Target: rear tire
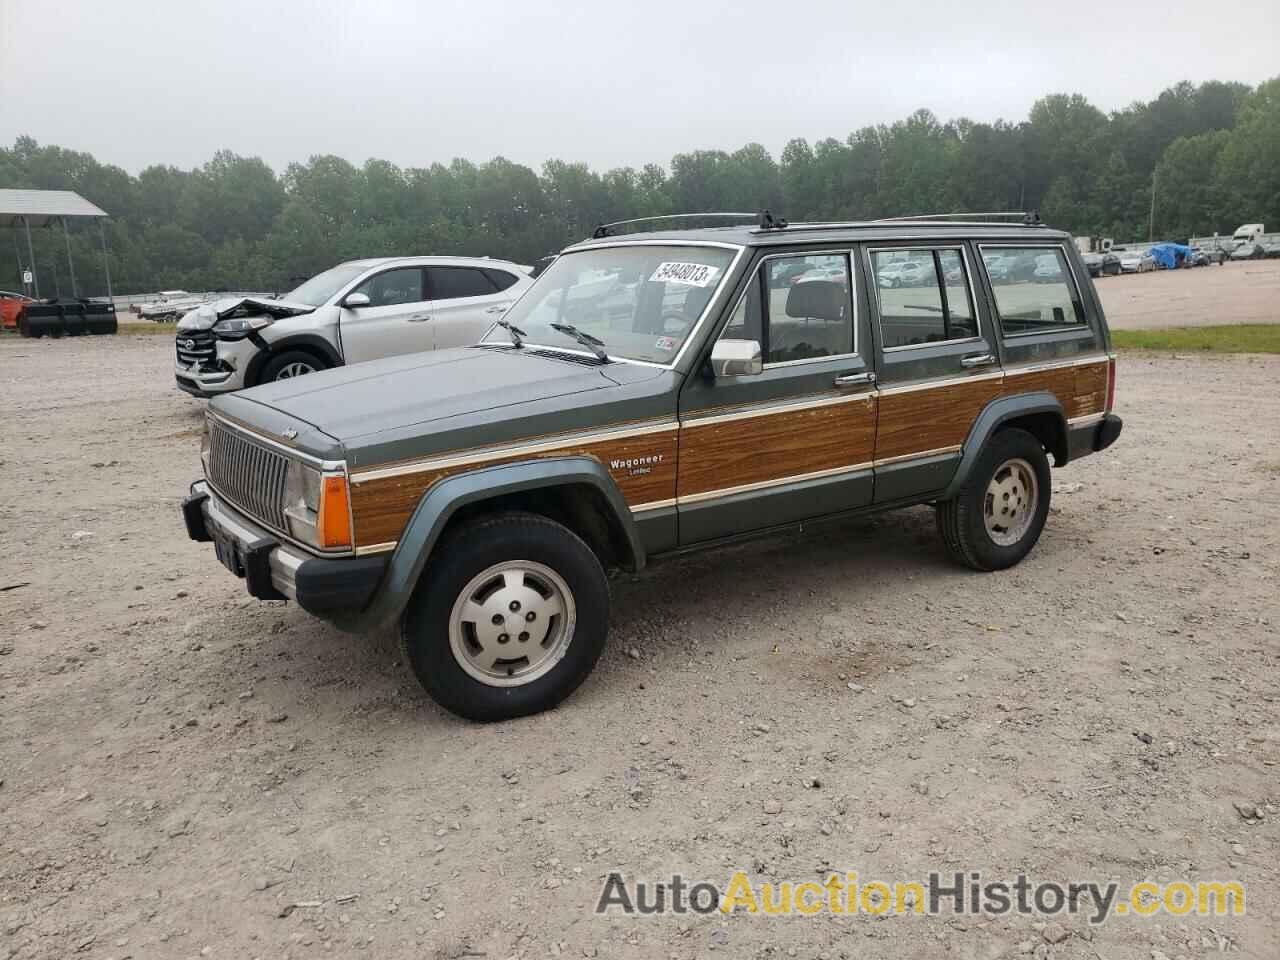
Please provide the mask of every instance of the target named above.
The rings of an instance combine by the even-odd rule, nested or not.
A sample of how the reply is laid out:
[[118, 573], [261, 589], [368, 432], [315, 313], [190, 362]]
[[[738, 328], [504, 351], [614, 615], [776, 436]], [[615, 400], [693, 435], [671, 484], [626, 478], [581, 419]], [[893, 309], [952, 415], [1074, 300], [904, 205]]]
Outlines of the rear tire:
[[458, 528], [432, 555], [402, 621], [402, 649], [419, 682], [436, 702], [457, 715], [477, 721], [498, 721], [541, 712], [559, 704], [587, 678], [603, 650], [608, 630], [608, 587], [605, 571], [592, 549], [568, 528], [540, 515], [508, 512]]
[[987, 443], [957, 496], [938, 505], [937, 520], [948, 554], [957, 562], [981, 571], [1005, 569], [1019, 563], [1037, 543], [1043, 529], [1050, 505], [1051, 481], [1048, 459], [1039, 441], [1026, 430], [1011, 428], [997, 432]]

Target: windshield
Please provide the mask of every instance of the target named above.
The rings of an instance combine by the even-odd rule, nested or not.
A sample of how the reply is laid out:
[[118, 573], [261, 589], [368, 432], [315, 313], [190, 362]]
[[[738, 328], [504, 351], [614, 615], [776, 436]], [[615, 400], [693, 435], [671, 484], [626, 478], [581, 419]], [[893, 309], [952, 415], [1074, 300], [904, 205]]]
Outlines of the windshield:
[[368, 268], [367, 264], [345, 263], [334, 267], [317, 275], [280, 298], [285, 301], [300, 303], [315, 307], [323, 305], [348, 283], [358, 277]]
[[[716, 247], [633, 245], [569, 252], [554, 262], [503, 318], [522, 330], [528, 342], [581, 352], [584, 348], [574, 338], [553, 328], [551, 324], [567, 324], [602, 341], [609, 357], [662, 363], [671, 363], [724, 278], [734, 251]], [[484, 337], [485, 343], [510, 343], [506, 330], [495, 328]]]

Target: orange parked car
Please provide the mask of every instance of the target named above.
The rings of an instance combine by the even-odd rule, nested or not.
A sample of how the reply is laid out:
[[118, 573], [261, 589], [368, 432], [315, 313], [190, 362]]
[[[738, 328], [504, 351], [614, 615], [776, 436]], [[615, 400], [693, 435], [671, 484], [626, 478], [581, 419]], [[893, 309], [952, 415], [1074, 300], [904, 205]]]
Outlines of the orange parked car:
[[0, 291], [0, 328], [7, 329], [16, 329], [19, 316], [26, 304], [33, 302], [31, 298], [19, 293]]

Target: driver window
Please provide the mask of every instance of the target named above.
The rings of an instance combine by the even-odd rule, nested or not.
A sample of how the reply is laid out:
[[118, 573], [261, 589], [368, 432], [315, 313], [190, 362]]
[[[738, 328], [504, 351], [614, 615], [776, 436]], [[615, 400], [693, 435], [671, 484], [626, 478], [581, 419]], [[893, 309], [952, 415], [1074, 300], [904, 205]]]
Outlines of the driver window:
[[372, 307], [406, 304], [425, 301], [423, 291], [423, 276], [421, 268], [414, 267], [390, 270], [374, 276], [358, 287], [356, 291], [368, 295]]
[[736, 308], [723, 333], [722, 338], [760, 341], [766, 364], [848, 355], [855, 350], [852, 302], [850, 292], [848, 255], [842, 254], [812, 254], [772, 258], [763, 263]]

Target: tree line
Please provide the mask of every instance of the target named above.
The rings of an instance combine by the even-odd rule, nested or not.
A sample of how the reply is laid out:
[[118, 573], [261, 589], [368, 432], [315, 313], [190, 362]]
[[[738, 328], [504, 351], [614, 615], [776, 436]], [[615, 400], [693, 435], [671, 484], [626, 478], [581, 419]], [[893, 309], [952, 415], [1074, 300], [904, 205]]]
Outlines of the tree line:
[[[114, 289], [126, 293], [170, 288], [280, 291], [342, 259], [404, 254], [490, 255], [528, 263], [589, 234], [599, 222], [676, 212], [769, 209], [793, 220], [871, 219], [922, 213], [1038, 209], [1048, 223], [1078, 235], [1112, 236], [1118, 241], [1146, 238], [1154, 208], [1154, 234], [1163, 240], [1230, 231], [1244, 221], [1280, 222], [1280, 76], [1253, 88], [1234, 82], [1179, 83], [1148, 101], [1106, 114], [1077, 94], [1053, 94], [1036, 101], [1025, 121], [981, 123], [962, 118], [944, 122], [924, 108], [893, 124], [863, 127], [842, 139], [791, 140], [777, 159], [756, 142], [734, 151], [700, 150], [675, 155], [668, 168], [655, 164], [596, 172], [584, 164], [549, 159], [539, 172], [501, 157], [479, 164], [463, 159], [406, 169], [375, 158], [358, 167], [334, 155], [315, 156], [278, 174], [261, 159], [222, 151], [196, 170], [154, 165], [134, 176], [91, 155], [18, 137], [12, 148], [0, 148], [0, 186], [74, 190], [112, 214], [106, 225]], [[72, 223], [71, 238], [81, 296], [106, 292], [97, 231]], [[42, 294], [71, 293], [60, 229], [34, 231]], [[0, 289], [17, 287], [27, 254], [21, 233], [0, 247]]]

